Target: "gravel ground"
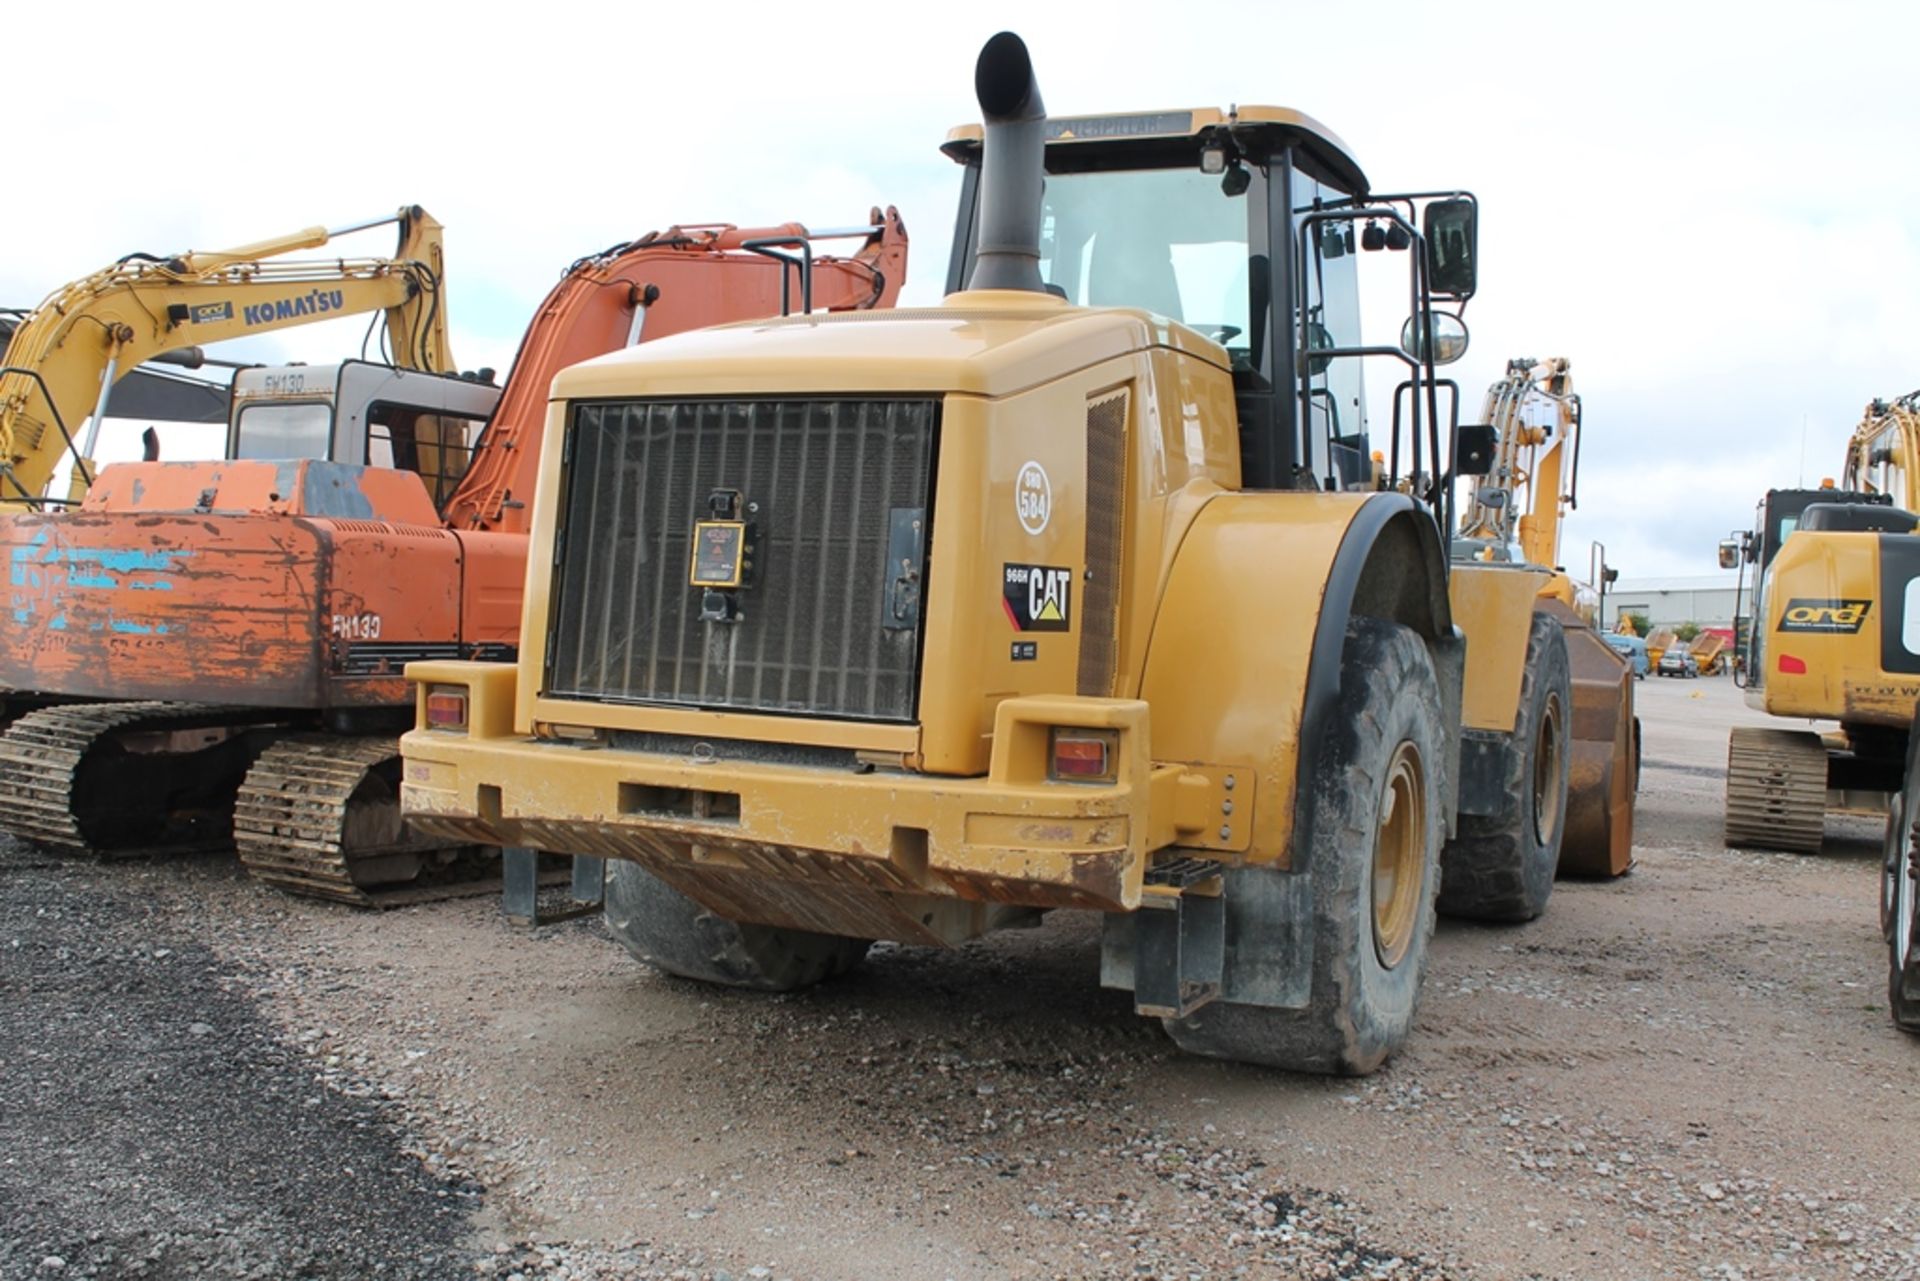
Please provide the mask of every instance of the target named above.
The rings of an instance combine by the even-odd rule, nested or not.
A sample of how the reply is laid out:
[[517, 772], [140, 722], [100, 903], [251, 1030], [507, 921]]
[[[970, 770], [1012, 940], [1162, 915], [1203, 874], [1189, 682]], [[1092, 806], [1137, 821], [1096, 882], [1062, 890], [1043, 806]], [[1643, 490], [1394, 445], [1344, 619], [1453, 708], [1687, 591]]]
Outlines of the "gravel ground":
[[362, 1091], [327, 1090], [301, 1055], [276, 1041], [276, 1029], [235, 986], [235, 968], [176, 920], [185, 903], [130, 898], [97, 870], [39, 863], [13, 846], [6, 854], [0, 913], [0, 1276], [444, 1277], [472, 1255], [470, 1218], [479, 1185], [436, 1176], [411, 1156], [384, 1107]]
[[[10, 959], [0, 977], [0, 1162], [0, 1243], [0, 1273], [31, 1275], [48, 1253], [113, 1276], [133, 1267], [85, 1254], [93, 1229], [127, 1261], [173, 1250], [174, 1273], [363, 1275], [377, 1255], [393, 1275], [732, 1278], [1055, 1277], [1920, 1278], [1920, 1182], [1912, 1174], [1920, 1044], [1889, 1027], [1875, 914], [1877, 837], [1872, 823], [1836, 819], [1819, 858], [1722, 850], [1718, 816], [1726, 727], [1753, 720], [1724, 681], [1643, 683], [1646, 754], [1636, 872], [1616, 884], [1561, 883], [1543, 920], [1511, 930], [1442, 923], [1413, 1044], [1376, 1077], [1337, 1082], [1188, 1059], [1098, 982], [1094, 923], [1068, 914], [951, 952], [883, 947], [852, 977], [809, 993], [775, 999], [697, 987], [637, 967], [589, 921], [530, 935], [509, 930], [481, 900], [369, 916], [274, 897], [216, 861], [48, 872], [0, 849]], [[163, 1194], [130, 1187], [139, 1151], [170, 1164]]]

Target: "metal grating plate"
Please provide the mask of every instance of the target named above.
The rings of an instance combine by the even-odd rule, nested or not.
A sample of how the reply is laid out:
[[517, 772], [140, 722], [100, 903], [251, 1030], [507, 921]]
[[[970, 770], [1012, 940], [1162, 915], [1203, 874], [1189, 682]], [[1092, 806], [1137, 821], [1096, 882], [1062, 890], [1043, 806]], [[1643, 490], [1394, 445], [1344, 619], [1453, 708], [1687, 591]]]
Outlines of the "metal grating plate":
[[[888, 559], [902, 527], [924, 535], [938, 402], [859, 399], [643, 401], [579, 404], [569, 427], [567, 475], [546, 666], [546, 691], [557, 697], [905, 722], [914, 718], [920, 627], [917, 605], [903, 616], [900, 602], [917, 602], [924, 578], [924, 536], [908, 546], [905, 565]], [[725, 594], [730, 621], [702, 619], [704, 591], [689, 582], [695, 522], [712, 518], [712, 495], [735, 490], [751, 553], [746, 585]]]
[[1119, 583], [1123, 560], [1123, 534], [1126, 499], [1125, 430], [1129, 399], [1126, 389], [1089, 402], [1087, 413], [1086, 583], [1083, 593], [1077, 692], [1080, 696], [1105, 697], [1113, 695], [1116, 665]]

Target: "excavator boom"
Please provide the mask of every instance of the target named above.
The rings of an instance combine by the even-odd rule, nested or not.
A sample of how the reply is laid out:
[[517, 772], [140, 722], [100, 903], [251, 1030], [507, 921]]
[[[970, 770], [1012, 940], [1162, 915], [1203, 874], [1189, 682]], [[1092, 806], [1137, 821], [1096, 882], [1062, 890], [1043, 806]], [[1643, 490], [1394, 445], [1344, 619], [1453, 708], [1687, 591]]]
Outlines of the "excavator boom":
[[[453, 372], [446, 318], [442, 225], [417, 206], [407, 206], [392, 216], [335, 229], [313, 228], [225, 251], [189, 253], [166, 259], [136, 253], [54, 292], [15, 330], [0, 368], [0, 509], [45, 506], [44, 491], [64, 453], [76, 454], [75, 500], [92, 481], [91, 447], [108, 391], [118, 377], [165, 353], [349, 315], [384, 310], [391, 357], [401, 367], [437, 372]], [[399, 224], [399, 244], [392, 257], [281, 261], [279, 255], [322, 246], [341, 235], [388, 223]]]

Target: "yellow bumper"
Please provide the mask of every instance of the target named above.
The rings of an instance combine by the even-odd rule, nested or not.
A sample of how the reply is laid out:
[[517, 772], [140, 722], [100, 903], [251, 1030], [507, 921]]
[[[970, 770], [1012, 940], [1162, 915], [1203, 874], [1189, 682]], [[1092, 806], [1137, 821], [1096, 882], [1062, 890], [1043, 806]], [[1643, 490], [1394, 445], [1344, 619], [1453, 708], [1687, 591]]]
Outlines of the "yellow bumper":
[[[416, 827], [455, 839], [637, 861], [711, 908], [735, 919], [933, 942], [941, 900], [1120, 911], [1136, 908], [1149, 855], [1201, 829], [1207, 815], [1218, 810], [1218, 781], [1183, 767], [1149, 762], [1147, 704], [1130, 699], [1026, 698], [1005, 701], [998, 709], [991, 770], [986, 777], [957, 779], [875, 768], [714, 758], [706, 743], [692, 741], [684, 754], [483, 733], [500, 723], [473, 723], [474, 734], [419, 728], [404, 737], [403, 805]], [[1046, 778], [1049, 728], [1062, 725], [1118, 730], [1117, 782], [1101, 785], [1050, 782]]]

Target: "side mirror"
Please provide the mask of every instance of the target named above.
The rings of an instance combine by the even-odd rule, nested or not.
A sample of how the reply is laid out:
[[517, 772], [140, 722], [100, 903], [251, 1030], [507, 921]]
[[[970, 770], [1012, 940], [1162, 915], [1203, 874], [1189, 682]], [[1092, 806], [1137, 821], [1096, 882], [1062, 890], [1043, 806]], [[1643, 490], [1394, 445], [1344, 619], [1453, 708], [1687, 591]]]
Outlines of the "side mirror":
[[1477, 280], [1477, 204], [1468, 197], [1431, 202], [1424, 209], [1422, 231], [1426, 248], [1429, 286], [1434, 294], [1465, 300], [1474, 294]]
[[1400, 338], [1400, 349], [1411, 359], [1418, 361], [1429, 359], [1436, 365], [1446, 365], [1458, 360], [1466, 353], [1469, 339], [1467, 328], [1459, 317], [1447, 312], [1430, 312], [1432, 327], [1431, 340], [1428, 340], [1427, 327], [1418, 316], [1410, 317], [1403, 326]]
[[[1321, 322], [1309, 320], [1306, 324], [1306, 344], [1310, 352], [1332, 348], [1337, 345], [1330, 330]], [[1324, 373], [1332, 363], [1332, 357], [1308, 355], [1307, 360], [1308, 373], [1312, 376], [1316, 377]]]
[[1455, 473], [1465, 476], [1485, 476], [1492, 471], [1497, 443], [1497, 431], [1491, 424], [1463, 424], [1458, 427], [1455, 454]]
[[1739, 568], [1741, 561], [1741, 549], [1738, 541], [1730, 539], [1721, 541], [1718, 547], [1718, 559], [1719, 567], [1724, 570], [1731, 570]]

